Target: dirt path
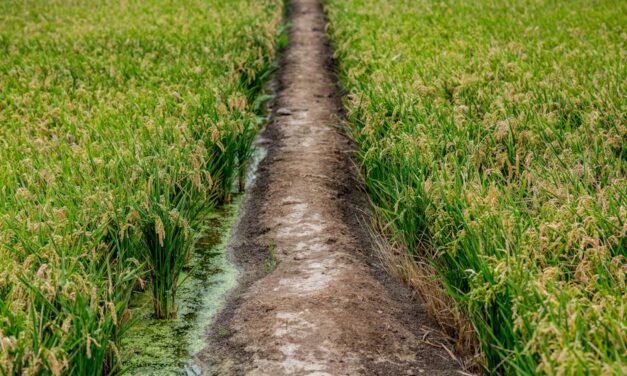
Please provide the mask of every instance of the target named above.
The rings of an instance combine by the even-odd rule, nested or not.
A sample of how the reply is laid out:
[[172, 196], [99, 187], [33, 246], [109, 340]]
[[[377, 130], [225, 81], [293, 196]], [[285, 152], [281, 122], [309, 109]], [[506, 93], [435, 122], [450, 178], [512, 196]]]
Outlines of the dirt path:
[[212, 367], [205, 372], [223, 375], [337, 375], [376, 374], [381, 375], [456, 374], [457, 366], [445, 350], [428, 344], [437, 342], [429, 328], [432, 324], [424, 312], [405, 290], [390, 280], [375, 266], [367, 232], [358, 221], [367, 213], [367, 206], [351, 161], [352, 145], [337, 128], [341, 111], [331, 61], [322, 9], [319, 0], [290, 0], [290, 42], [282, 57], [272, 121], [263, 135], [269, 152], [258, 171], [258, 177], [248, 194], [232, 245], [233, 255], [245, 274], [244, 282], [214, 326], [209, 349], [200, 355], [200, 361]]

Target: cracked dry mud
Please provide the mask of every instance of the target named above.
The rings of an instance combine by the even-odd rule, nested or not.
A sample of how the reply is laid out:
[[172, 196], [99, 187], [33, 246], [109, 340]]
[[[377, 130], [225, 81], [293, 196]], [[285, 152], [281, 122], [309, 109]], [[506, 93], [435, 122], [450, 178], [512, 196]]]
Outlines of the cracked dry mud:
[[445, 350], [426, 343], [433, 327], [425, 312], [403, 287], [390, 279], [377, 265], [368, 234], [363, 223], [368, 214], [367, 203], [351, 159], [354, 146], [339, 130], [341, 110], [325, 27], [322, 6], [318, 0], [292, 0], [287, 4], [290, 27], [289, 43], [281, 58], [272, 120], [260, 139], [269, 152], [257, 171], [257, 179], [247, 195], [231, 244], [232, 255], [243, 271], [243, 282], [218, 318], [211, 331], [208, 349], [199, 356], [199, 362], [206, 365], [205, 374], [234, 375], [380, 375], [456, 374], [457, 365]]

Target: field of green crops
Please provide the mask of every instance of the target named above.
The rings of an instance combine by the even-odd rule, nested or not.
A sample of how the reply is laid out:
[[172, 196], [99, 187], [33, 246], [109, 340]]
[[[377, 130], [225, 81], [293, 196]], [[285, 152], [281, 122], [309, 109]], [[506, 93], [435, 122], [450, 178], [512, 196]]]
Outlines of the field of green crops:
[[579, 1], [516, 0], [494, 1], [466, 0], [327, 0], [327, 11], [342, 83], [346, 90], [347, 117], [358, 145], [369, 192], [394, 241], [406, 249], [417, 264], [429, 260], [458, 309], [470, 321], [485, 370], [507, 374], [602, 375], [627, 374], [627, 262], [627, 98], [627, 2], [615, 0]]
[[0, 375], [97, 375], [117, 373], [124, 367], [124, 357], [117, 349], [133, 317], [128, 308], [131, 291], [144, 289], [151, 293], [155, 317], [167, 318], [176, 315], [175, 293], [181, 281], [179, 277], [199, 236], [203, 233], [203, 218], [216, 206], [229, 201], [233, 190], [237, 189], [251, 152], [250, 144], [259, 127], [258, 113], [260, 87], [271, 71], [275, 52], [275, 42], [282, 18], [282, 0], [94, 1], [0, 1]]

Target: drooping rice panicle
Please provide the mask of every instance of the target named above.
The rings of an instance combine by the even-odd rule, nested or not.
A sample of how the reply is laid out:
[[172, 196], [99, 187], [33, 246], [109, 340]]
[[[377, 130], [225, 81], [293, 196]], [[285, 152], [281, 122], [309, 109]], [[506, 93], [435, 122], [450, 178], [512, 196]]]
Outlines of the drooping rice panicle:
[[26, 1], [0, 2], [0, 374], [102, 375], [122, 370], [118, 342], [131, 321], [128, 307], [131, 291], [144, 285], [152, 292], [156, 317], [170, 317], [176, 313], [174, 298], [181, 270], [202, 228], [202, 219], [216, 204], [228, 201], [231, 189], [246, 164], [252, 139], [258, 129], [254, 101], [273, 63], [276, 36], [282, 18], [282, 1], [205, 0], [165, 1]]
[[440, 2], [425, 0], [329, 0], [327, 6], [341, 79], [348, 93], [345, 102], [348, 118], [359, 146], [369, 194], [395, 240], [403, 244], [414, 260], [433, 262], [449, 295], [472, 323], [488, 371], [509, 374], [625, 374], [627, 354], [626, 277], [627, 194], [626, 49], [627, 3], [615, 0], [562, 2], [518, 0], [492, 1], [459, 0]]

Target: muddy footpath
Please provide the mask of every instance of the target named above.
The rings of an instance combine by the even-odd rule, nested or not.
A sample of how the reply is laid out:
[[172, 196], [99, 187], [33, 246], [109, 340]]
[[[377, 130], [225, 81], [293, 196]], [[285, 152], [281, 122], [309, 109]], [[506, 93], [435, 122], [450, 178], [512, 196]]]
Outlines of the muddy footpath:
[[325, 22], [321, 0], [289, 0], [288, 5], [289, 43], [281, 55], [275, 82], [275, 95], [270, 122], [256, 143], [268, 152], [256, 171], [256, 179], [246, 195], [229, 247], [230, 255], [241, 271], [241, 281], [208, 333], [208, 347], [196, 356], [204, 374], [230, 375], [460, 375], [460, 368], [442, 344], [447, 340], [437, 337], [438, 329], [420, 305], [401, 284], [388, 276], [379, 264], [368, 230], [368, 202], [353, 159], [354, 145], [340, 130], [342, 111], [329, 42], [325, 33]]

